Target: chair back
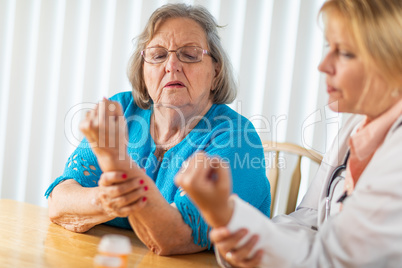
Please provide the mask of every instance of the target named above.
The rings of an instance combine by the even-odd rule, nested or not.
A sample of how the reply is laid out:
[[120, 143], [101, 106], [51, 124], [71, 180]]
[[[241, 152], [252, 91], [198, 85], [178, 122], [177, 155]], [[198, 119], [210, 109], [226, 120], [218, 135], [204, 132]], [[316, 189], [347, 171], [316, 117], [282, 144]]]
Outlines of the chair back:
[[293, 172], [290, 183], [290, 187], [287, 200], [287, 204], [286, 208], [285, 213], [288, 214], [295, 211], [297, 202], [301, 178], [301, 163], [302, 157], [307, 157], [315, 162], [320, 165], [322, 160], [322, 155], [312, 150], [307, 149], [298, 145], [290, 143], [286, 143], [267, 141], [262, 141], [264, 153], [270, 152], [274, 153], [273, 154], [271, 165], [267, 165], [267, 169], [269, 169], [267, 176], [270, 183], [271, 189], [271, 217], [273, 214], [273, 210], [276, 204], [276, 200], [277, 188], [279, 176], [279, 169], [278, 165], [279, 155], [281, 152], [294, 154], [298, 156], [296, 165]]

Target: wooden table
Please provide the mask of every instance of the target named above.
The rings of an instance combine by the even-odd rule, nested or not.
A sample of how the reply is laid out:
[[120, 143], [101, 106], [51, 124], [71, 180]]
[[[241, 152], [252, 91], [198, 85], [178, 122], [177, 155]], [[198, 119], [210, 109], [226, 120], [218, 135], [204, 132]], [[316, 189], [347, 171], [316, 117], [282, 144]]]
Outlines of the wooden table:
[[74, 233], [50, 222], [47, 209], [42, 207], [10, 200], [0, 199], [0, 267], [10, 267], [14, 268], [25, 267], [49, 267], [64, 268], [93, 267], [93, 259], [97, 252], [97, 246], [101, 239], [102, 235], [112, 233], [125, 235], [130, 237], [132, 245], [132, 252], [129, 257], [129, 267], [173, 268], [188, 267], [194, 268], [199, 267], [218, 267], [213, 252], [205, 252], [194, 254], [165, 257], [159, 256], [148, 250], [136, 236], [133, 232], [104, 225], [97, 226], [85, 233]]

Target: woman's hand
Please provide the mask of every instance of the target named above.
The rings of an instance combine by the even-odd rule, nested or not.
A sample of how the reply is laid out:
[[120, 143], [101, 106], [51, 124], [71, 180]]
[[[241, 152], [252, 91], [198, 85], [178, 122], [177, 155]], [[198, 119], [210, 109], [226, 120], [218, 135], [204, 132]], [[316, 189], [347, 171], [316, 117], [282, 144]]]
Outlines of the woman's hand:
[[106, 213], [110, 216], [119, 217], [126, 217], [138, 210], [142, 209], [145, 205], [147, 200], [146, 196], [148, 189], [146, 177], [145, 173], [132, 178], [127, 178], [127, 174], [120, 172], [106, 172], [101, 175], [101, 179], [99, 181], [99, 193], [98, 197], [101, 205]]
[[119, 170], [116, 164], [116, 160], [123, 160], [127, 158], [126, 148], [127, 140], [127, 128], [121, 105], [118, 103], [105, 99], [98, 103], [94, 109], [88, 112], [85, 119], [80, 123], [80, 129], [86, 137], [89, 142], [90, 142], [92, 149], [97, 157], [100, 166], [103, 171]]
[[264, 253], [261, 249], [257, 251], [250, 257], [249, 257], [252, 252], [252, 250], [258, 241], [258, 236], [256, 235], [251, 236], [245, 243], [243, 241], [239, 247], [239, 242], [242, 241], [247, 234], [247, 229], [241, 229], [233, 233], [224, 227], [214, 229], [210, 232], [210, 236], [211, 240], [214, 244], [218, 251], [221, 256], [230, 264], [235, 267], [255, 267], [260, 264]]
[[229, 166], [219, 158], [208, 158], [204, 153], [200, 152], [193, 155], [188, 161], [184, 163], [182, 169], [178, 174], [175, 180], [176, 184], [180, 186], [185, 190], [201, 211], [206, 221], [213, 227], [218, 227], [226, 225], [229, 221], [233, 212], [233, 204], [229, 200], [229, 196], [231, 192], [231, 179]]

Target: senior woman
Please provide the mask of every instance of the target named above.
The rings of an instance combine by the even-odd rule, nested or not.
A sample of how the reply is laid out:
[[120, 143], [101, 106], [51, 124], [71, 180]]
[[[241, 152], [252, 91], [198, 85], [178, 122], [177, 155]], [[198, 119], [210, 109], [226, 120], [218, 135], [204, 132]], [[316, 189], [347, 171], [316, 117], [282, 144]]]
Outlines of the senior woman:
[[[210, 229], [184, 191], [175, 186], [174, 178], [185, 160], [195, 152], [201, 150], [225, 159], [234, 171], [233, 178], [234, 192], [268, 216], [270, 204], [269, 184], [265, 175], [264, 157], [260, 139], [251, 123], [224, 104], [234, 100], [236, 93], [230, 64], [220, 42], [217, 30], [217, 23], [210, 13], [203, 7], [180, 4], [169, 4], [161, 7], [153, 13], [139, 38], [129, 66], [129, 78], [133, 87], [133, 92], [118, 93], [109, 100], [104, 100], [89, 112], [80, 127], [86, 138], [67, 161], [64, 173], [50, 186], [46, 194], [49, 198], [49, 214], [52, 221], [72, 231], [84, 232], [96, 225], [106, 222], [115, 226], [133, 229], [141, 240], [154, 252], [161, 255], [179, 254], [197, 252], [211, 247], [208, 235]], [[258, 166], [249, 164], [257, 160], [262, 164]]]
[[[402, 262], [402, 76], [402, 0], [327, 0], [320, 11], [324, 19], [328, 51], [318, 69], [326, 75], [327, 91], [329, 95], [329, 107], [334, 111], [354, 114], [339, 133], [338, 139], [327, 153], [312, 184], [295, 212], [269, 219], [236, 197], [229, 198], [230, 175], [225, 168], [211, 169], [192, 165], [193, 160], [206, 163], [210, 160], [201, 154], [192, 160], [186, 171], [177, 178], [177, 182], [186, 190], [200, 208], [208, 221], [215, 229], [211, 231], [211, 238], [220, 254], [229, 262], [224, 266], [249, 267], [256, 266], [267, 267], [400, 267]], [[215, 207], [224, 208], [219, 211]]]

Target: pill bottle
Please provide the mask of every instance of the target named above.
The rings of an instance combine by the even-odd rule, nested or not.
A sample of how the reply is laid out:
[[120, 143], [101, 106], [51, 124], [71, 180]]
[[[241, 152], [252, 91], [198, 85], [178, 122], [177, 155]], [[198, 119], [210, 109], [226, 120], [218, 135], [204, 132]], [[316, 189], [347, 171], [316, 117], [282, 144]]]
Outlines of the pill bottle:
[[127, 268], [128, 260], [128, 256], [131, 252], [131, 243], [129, 238], [122, 235], [110, 234], [108, 235], [104, 235], [101, 240], [98, 246], [98, 255], [94, 257], [95, 268], [107, 268], [111, 267], [116, 268]]

